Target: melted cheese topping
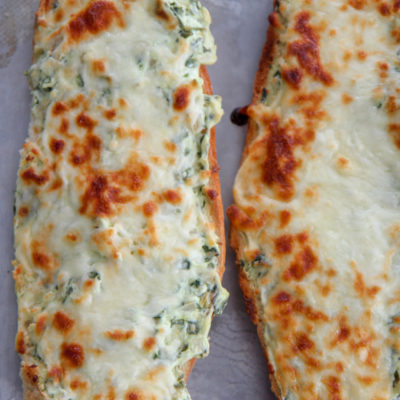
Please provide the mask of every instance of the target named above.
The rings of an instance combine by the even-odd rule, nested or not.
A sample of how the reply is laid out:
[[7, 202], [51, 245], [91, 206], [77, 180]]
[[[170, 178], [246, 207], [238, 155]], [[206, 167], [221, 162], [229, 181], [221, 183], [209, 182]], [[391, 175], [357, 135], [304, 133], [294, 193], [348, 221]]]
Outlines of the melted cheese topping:
[[209, 29], [210, 17], [199, 2], [186, 0], [91, 0], [85, 1], [42, 1], [35, 34], [34, 63], [28, 74], [33, 96], [30, 135], [22, 151], [16, 197], [15, 237], [16, 254], [15, 271], [19, 309], [19, 329], [16, 348], [23, 357], [22, 371], [27, 389], [44, 399], [130, 399], [190, 399], [185, 385], [183, 369], [188, 360], [208, 354], [208, 334], [213, 314], [221, 312], [227, 297], [218, 277], [219, 241], [211, 215], [212, 199], [206, 196], [212, 174], [208, 160], [210, 130], [222, 114], [219, 97], [204, 94], [199, 65], [215, 62], [215, 48]]
[[232, 242], [238, 251], [243, 287], [253, 319], [259, 326], [259, 334], [265, 345], [277, 394], [284, 399], [386, 400], [399, 398], [400, 316], [400, 165], [399, 161], [400, 139], [400, 24], [400, 1], [348, 0], [282, 0], [276, 2], [275, 12], [271, 15], [270, 48], [274, 57], [267, 76], [248, 111], [251, 121], [248, 143], [234, 189], [235, 204], [228, 211], [233, 227]]

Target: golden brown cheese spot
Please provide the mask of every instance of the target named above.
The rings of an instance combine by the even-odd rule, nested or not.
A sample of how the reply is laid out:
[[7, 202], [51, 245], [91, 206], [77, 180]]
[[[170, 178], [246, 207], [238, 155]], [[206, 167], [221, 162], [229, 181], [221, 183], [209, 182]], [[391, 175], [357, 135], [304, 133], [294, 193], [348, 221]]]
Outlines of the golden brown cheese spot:
[[150, 351], [155, 347], [156, 343], [156, 339], [154, 337], [150, 337], [146, 339], [145, 339], [143, 343], [143, 348], [144, 346], [145, 350], [149, 352]]
[[180, 204], [182, 201], [182, 196], [178, 190], [167, 190], [167, 191], [163, 193], [163, 196], [164, 200], [171, 204], [176, 205]]
[[53, 138], [50, 140], [50, 144], [49, 146], [52, 152], [56, 154], [60, 154], [63, 150], [65, 146], [65, 142], [62, 140], [58, 140]]
[[341, 387], [339, 378], [338, 378], [334, 376], [330, 376], [322, 380], [328, 391], [330, 395], [329, 399], [336, 400], [342, 400], [341, 393]]
[[364, 61], [368, 56], [367, 52], [361, 50], [357, 52], [357, 57], [360, 61]]
[[28, 382], [32, 385], [36, 385], [38, 383], [39, 379], [39, 368], [34, 364], [29, 365], [25, 364], [24, 363], [21, 373], [22, 376], [26, 378]]
[[126, 341], [134, 337], [134, 331], [132, 330], [124, 331], [117, 329], [118, 330], [111, 331], [107, 331], [105, 334], [105, 336], [112, 340], [119, 341]]
[[400, 149], [400, 124], [393, 123], [389, 125], [389, 131], [392, 136], [395, 143], [398, 149]]
[[332, 75], [324, 69], [321, 63], [319, 48], [319, 40], [317, 35], [312, 27], [309, 23], [310, 16], [308, 12], [304, 11], [298, 14], [296, 18], [295, 31], [299, 33], [302, 37], [302, 39], [293, 42], [288, 45], [288, 54], [296, 57], [301, 67], [311, 76], [315, 79], [326, 85], [332, 85], [334, 81]]
[[126, 394], [124, 398], [124, 400], [143, 400], [143, 398], [140, 393], [139, 391], [133, 390], [129, 390]]
[[79, 232], [72, 230], [66, 234], [65, 239], [71, 242], [75, 243], [80, 239], [80, 235]]
[[342, 95], [342, 100], [343, 104], [347, 105], [348, 104], [349, 104], [354, 101], [354, 98], [351, 96], [345, 93], [343, 94]]
[[51, 367], [50, 371], [48, 372], [48, 376], [54, 380], [55, 382], [59, 382], [63, 378], [64, 372], [64, 371], [61, 367], [56, 365], [56, 366]]
[[377, 65], [378, 71], [379, 69], [379, 74], [380, 78], [385, 79], [389, 76], [388, 70], [389, 72], [389, 67], [387, 63], [385, 62], [378, 62]]
[[173, 108], [177, 111], [181, 111], [185, 110], [188, 106], [190, 101], [190, 90], [188, 86], [184, 85], [180, 87], [174, 92], [173, 99]]
[[384, 16], [390, 16], [391, 14], [391, 8], [389, 4], [385, 3], [381, 3], [378, 7], [378, 9], [381, 15]]
[[80, 344], [74, 343], [62, 343], [61, 349], [60, 358], [65, 366], [72, 369], [78, 368], [82, 367], [84, 362], [85, 356], [83, 348]]
[[294, 173], [299, 164], [299, 162], [295, 159], [294, 154], [295, 143], [293, 138], [287, 134], [286, 129], [279, 126], [279, 121], [277, 117], [273, 117], [269, 123], [268, 126], [269, 133], [267, 141], [267, 157], [262, 166], [263, 172], [263, 180], [265, 184], [276, 189], [278, 197], [284, 200], [288, 200], [294, 195]]
[[284, 210], [279, 213], [280, 224], [280, 228], [284, 228], [288, 225], [289, 225], [291, 219], [291, 215], [290, 211], [286, 210]]
[[293, 248], [293, 237], [290, 235], [284, 235], [274, 240], [276, 241], [275, 242], [275, 248], [278, 254], [287, 254], [292, 252]]
[[176, 24], [176, 23], [172, 15], [165, 10], [162, 0], [156, 0], [155, 11], [155, 15], [161, 20], [170, 24], [170, 28], [172, 29]]
[[39, 268], [44, 270], [49, 271], [57, 267], [59, 265], [54, 258], [47, 249], [43, 242], [40, 242], [34, 239], [31, 244], [31, 254], [32, 260], [35, 266]]
[[117, 114], [115, 109], [109, 109], [111, 110], [107, 110], [104, 112], [104, 116], [109, 120], [111, 120], [115, 119], [116, 115]]
[[19, 331], [16, 338], [16, 351], [21, 355], [25, 353], [26, 349], [23, 331]]
[[84, 139], [82, 143], [75, 143], [72, 150], [70, 156], [70, 162], [76, 166], [78, 166], [85, 163], [90, 161], [93, 156], [99, 158], [102, 146], [102, 142], [100, 138], [92, 133], [90, 132], [86, 134]]
[[365, 283], [362, 275], [360, 272], [356, 272], [356, 276], [353, 287], [354, 287], [355, 291], [358, 293], [361, 298], [373, 298], [378, 294], [381, 289], [377, 286], [368, 287]]
[[68, 25], [68, 32], [73, 41], [77, 41], [82, 40], [87, 34], [97, 35], [103, 31], [107, 30], [116, 19], [119, 26], [123, 27], [123, 20], [121, 14], [112, 2], [108, 1], [92, 1], [87, 7], [78, 14], [74, 16]]
[[[98, 173], [88, 177], [88, 186], [81, 199], [82, 204], [79, 213], [91, 216], [109, 216], [116, 212], [115, 206], [119, 204], [125, 204], [132, 200], [132, 192], [137, 192], [143, 189], [146, 182], [150, 175], [150, 168], [144, 164], [136, 163], [126, 169], [105, 174], [103, 173]], [[130, 193], [127, 194], [122, 193], [124, 189]]]
[[47, 172], [43, 172], [42, 174], [37, 174], [33, 168], [34, 167], [29, 167], [29, 168], [21, 173], [21, 177], [25, 183], [29, 184], [33, 183], [39, 186], [43, 185], [44, 184], [49, 180], [49, 176]]
[[150, 202], [146, 202], [143, 206], [143, 212], [146, 217], [150, 217], [156, 213], [158, 209], [158, 207], [156, 203], [152, 201], [148, 201]]
[[366, 3], [366, 0], [349, 0], [349, 4], [354, 8], [358, 10], [362, 10]]
[[263, 216], [256, 220], [254, 220], [248, 216], [245, 212], [235, 205], [231, 205], [227, 210], [227, 215], [230, 219], [231, 223], [236, 229], [247, 230], [255, 230], [261, 228], [264, 224], [265, 217]]
[[47, 317], [46, 315], [42, 315], [38, 317], [36, 324], [36, 333], [38, 336], [42, 334], [46, 326], [47, 321]]
[[399, 106], [398, 107], [396, 96], [392, 95], [388, 98], [386, 105], [386, 109], [389, 114], [393, 114], [394, 113], [398, 110]]
[[58, 116], [58, 115], [62, 114], [68, 110], [68, 106], [64, 103], [60, 101], [58, 103], [57, 101], [53, 107], [52, 112], [52, 113], [54, 116]]
[[93, 130], [93, 128], [98, 124], [94, 120], [87, 115], [83, 113], [80, 113], [76, 118], [76, 124], [80, 127], [89, 130]]
[[164, 144], [165, 148], [169, 151], [173, 153], [174, 152], [177, 150], [177, 145], [174, 143], [170, 141], [165, 141]]
[[59, 311], [54, 315], [53, 320], [53, 324], [54, 328], [58, 330], [60, 333], [64, 334], [68, 334], [73, 327], [75, 323], [76, 322], [65, 313], [61, 311]]
[[308, 274], [317, 266], [317, 258], [310, 247], [306, 246], [301, 252], [296, 255], [294, 261], [291, 265], [288, 270], [285, 271], [283, 276], [284, 280], [288, 281], [293, 280], [300, 281]]
[[29, 208], [26, 206], [21, 206], [19, 210], [18, 211], [18, 215], [23, 218], [26, 218], [24, 217], [28, 216], [29, 212]]
[[285, 82], [295, 89], [299, 89], [303, 75], [300, 69], [295, 67], [293, 68], [283, 68], [282, 75], [283, 78]]
[[286, 293], [287, 292], [282, 291], [275, 296], [273, 300], [275, 304], [278, 304], [287, 303], [291, 301], [291, 297], [290, 294]]
[[105, 62], [102, 60], [95, 60], [93, 61], [92, 62], [92, 69], [95, 74], [101, 74], [105, 72], [106, 70]]
[[66, 119], [62, 119], [58, 130], [60, 134], [66, 135], [67, 133], [68, 135], [69, 127], [69, 121]]
[[296, 352], [305, 352], [312, 349], [314, 345], [313, 341], [310, 339], [306, 333], [297, 333], [295, 337], [295, 342], [293, 347], [293, 351]]
[[88, 382], [84, 381], [82, 381], [78, 378], [76, 378], [72, 380], [70, 384], [70, 388], [74, 391], [81, 390], [86, 390], [88, 387]]

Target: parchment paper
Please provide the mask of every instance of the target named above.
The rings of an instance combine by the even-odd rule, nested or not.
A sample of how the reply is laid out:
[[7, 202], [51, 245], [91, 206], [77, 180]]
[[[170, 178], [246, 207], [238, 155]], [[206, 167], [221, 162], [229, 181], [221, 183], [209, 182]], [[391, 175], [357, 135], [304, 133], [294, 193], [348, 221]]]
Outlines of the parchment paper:
[[[18, 152], [26, 138], [29, 119], [30, 96], [24, 73], [30, 65], [34, 13], [37, 7], [37, 0], [0, 0], [0, 130], [2, 139], [0, 149], [0, 312], [0, 400], [21, 400], [22, 396], [18, 357], [15, 352], [16, 316], [16, 304], [11, 262], [13, 258], [13, 195], [19, 158]], [[212, 29], [218, 48], [218, 63], [209, 69], [215, 93], [222, 96], [225, 115], [217, 130], [218, 157], [221, 169], [222, 192], [225, 208], [232, 203], [232, 186], [239, 162], [247, 128], [238, 128], [230, 123], [229, 115], [235, 107], [246, 105], [250, 100], [254, 77], [265, 39], [268, 15], [272, 8], [272, 0], [201, 0], [208, 9], [213, 19]], [[267, 368], [255, 330], [246, 312], [237, 281], [237, 272], [232, 251], [228, 246], [224, 285], [231, 293], [229, 304], [223, 315], [215, 318], [211, 332], [211, 351], [209, 356], [197, 363], [188, 384], [193, 400], [273, 400], [269, 385]]]

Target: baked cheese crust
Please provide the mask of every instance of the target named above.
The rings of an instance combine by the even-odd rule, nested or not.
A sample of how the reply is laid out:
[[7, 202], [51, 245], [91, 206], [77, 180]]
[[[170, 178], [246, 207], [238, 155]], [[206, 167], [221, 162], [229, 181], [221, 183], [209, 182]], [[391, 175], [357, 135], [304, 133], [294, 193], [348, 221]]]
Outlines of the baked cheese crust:
[[37, 16], [34, 43], [34, 60], [28, 76], [33, 96], [29, 137], [22, 150], [16, 193], [15, 242], [16, 256], [14, 273], [19, 309], [17, 348], [22, 357], [22, 374], [26, 399], [71, 399], [178, 400], [191, 399], [184, 382], [195, 359], [208, 355], [208, 335], [213, 314], [222, 312], [228, 296], [220, 281], [224, 266], [224, 236], [213, 127], [222, 115], [219, 97], [212, 95], [208, 74], [202, 65], [215, 63], [215, 47], [209, 28], [210, 16], [197, 0], [42, 0]]
[[228, 211], [232, 226], [231, 243], [237, 252], [241, 286], [251, 315], [265, 350], [275, 393], [280, 399], [329, 400], [390, 400], [400, 398], [399, 360], [400, 356], [400, 185], [400, 50], [400, 1], [365, 0], [277, 0], [271, 16], [267, 42], [256, 79], [253, 102], [248, 108], [250, 126], [241, 166], [234, 187], [235, 204]]

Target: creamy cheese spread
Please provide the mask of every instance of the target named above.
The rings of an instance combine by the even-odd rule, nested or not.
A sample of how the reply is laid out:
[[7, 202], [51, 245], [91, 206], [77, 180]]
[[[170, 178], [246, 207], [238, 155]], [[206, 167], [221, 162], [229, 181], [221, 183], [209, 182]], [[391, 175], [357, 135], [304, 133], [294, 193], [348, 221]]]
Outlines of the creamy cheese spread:
[[399, 362], [400, 356], [400, 161], [400, 2], [367, 0], [277, 0], [270, 21], [271, 25], [264, 63], [259, 74], [254, 101], [248, 110], [251, 121], [248, 143], [234, 189], [235, 205], [228, 210], [234, 230], [232, 241], [238, 252], [243, 288], [267, 354], [275, 391], [282, 399], [387, 400], [400, 398]]
[[206, 356], [209, 350], [208, 335], [213, 314], [221, 312], [228, 297], [218, 276], [219, 240], [211, 213], [213, 196], [206, 196], [212, 173], [209, 163], [209, 131], [221, 118], [220, 98], [204, 94], [199, 65], [215, 63], [215, 47], [209, 30], [210, 16], [197, 0], [80, 0], [42, 0], [37, 17], [33, 65], [28, 73], [33, 99], [29, 137], [23, 148], [16, 193], [15, 244], [16, 248], [15, 275], [19, 307], [19, 328], [16, 347], [23, 358], [22, 374], [42, 399], [125, 399], [130, 400], [165, 399], [190, 399], [184, 380], [184, 366], [193, 358]]

